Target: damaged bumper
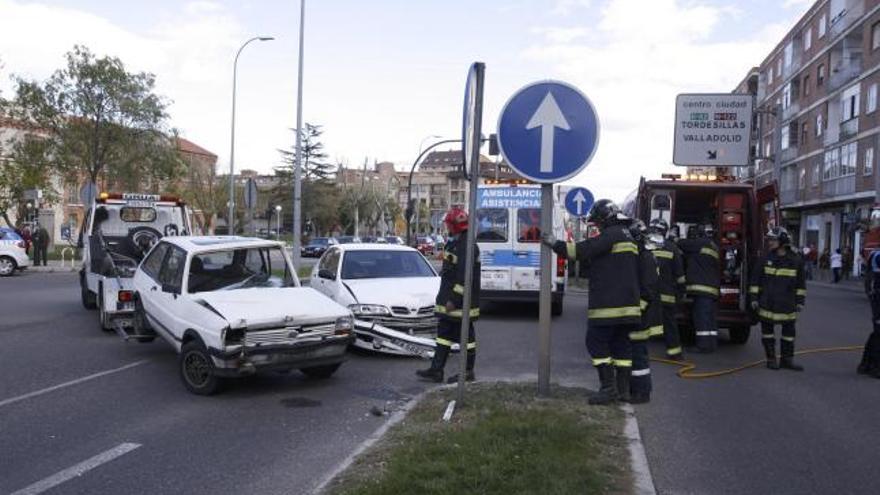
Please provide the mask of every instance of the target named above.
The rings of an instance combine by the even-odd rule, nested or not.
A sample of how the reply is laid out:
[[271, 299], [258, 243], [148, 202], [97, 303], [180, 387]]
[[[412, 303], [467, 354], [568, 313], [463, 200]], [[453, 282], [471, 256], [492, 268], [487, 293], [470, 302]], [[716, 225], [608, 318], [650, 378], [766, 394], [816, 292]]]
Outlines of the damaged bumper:
[[353, 334], [344, 336], [336, 336], [320, 341], [289, 344], [264, 345], [256, 347], [250, 346], [236, 346], [226, 350], [210, 349], [209, 353], [213, 356], [216, 376], [231, 377], [251, 375], [260, 371], [296, 369], [335, 364], [345, 361], [347, 348], [354, 340]]
[[[355, 320], [354, 329], [357, 339], [354, 345], [360, 348], [392, 354], [429, 358], [433, 357], [435, 346], [434, 334], [428, 336], [422, 335], [411, 335], [405, 332], [388, 328], [377, 323], [360, 320]], [[453, 344], [453, 352], [458, 352], [458, 344]]]

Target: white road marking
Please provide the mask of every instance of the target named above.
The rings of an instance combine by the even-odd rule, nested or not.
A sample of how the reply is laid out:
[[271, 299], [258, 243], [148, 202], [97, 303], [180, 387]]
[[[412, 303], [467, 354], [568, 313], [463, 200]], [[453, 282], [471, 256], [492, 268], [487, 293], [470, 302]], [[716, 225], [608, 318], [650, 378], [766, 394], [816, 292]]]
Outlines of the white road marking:
[[123, 371], [150, 362], [146, 359], [127, 364], [121, 367], [103, 371], [89, 375], [73, 380], [49, 387], [11, 398], [0, 400], [0, 407], [5, 406], [48, 393], [56, 390], [75, 385], [98, 378]]
[[630, 462], [633, 473], [634, 483], [634, 493], [638, 495], [656, 495], [656, 491], [652, 475], [640, 433], [635, 411], [630, 404], [623, 404], [621, 407], [625, 414], [625, 420], [624, 435], [628, 441], [628, 446], [630, 454]]
[[74, 478], [78, 477], [91, 470], [99, 466], [115, 459], [140, 447], [140, 444], [132, 443], [123, 443], [112, 449], [106, 451], [26, 487], [11, 494], [12, 495], [37, 495]]

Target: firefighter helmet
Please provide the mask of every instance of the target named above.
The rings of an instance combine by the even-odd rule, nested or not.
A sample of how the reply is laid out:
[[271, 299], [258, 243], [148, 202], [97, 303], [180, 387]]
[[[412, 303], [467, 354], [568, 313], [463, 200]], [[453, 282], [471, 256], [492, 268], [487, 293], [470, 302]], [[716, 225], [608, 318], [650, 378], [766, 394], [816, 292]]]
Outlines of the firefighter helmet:
[[665, 237], [668, 232], [669, 228], [667, 221], [661, 218], [656, 218], [650, 221], [650, 231], [658, 233]]
[[783, 227], [772, 227], [768, 232], [765, 237], [769, 240], [777, 240], [782, 246], [790, 245], [791, 241], [791, 237], [787, 230]]
[[710, 223], [706, 223], [701, 225], [699, 230], [699, 234], [703, 237], [710, 238], [714, 237], [715, 231], [715, 227]]
[[618, 219], [621, 214], [620, 208], [611, 200], [607, 199], [601, 199], [593, 204], [589, 212], [588, 221], [602, 225], [606, 225]]
[[468, 229], [468, 215], [466, 211], [459, 207], [452, 207], [447, 213], [444, 218], [445, 225], [450, 234], [458, 234]]
[[642, 220], [636, 219], [631, 222], [629, 228], [630, 233], [634, 240], [639, 241], [639, 242], [644, 240], [646, 236], [647, 230], [646, 226]]

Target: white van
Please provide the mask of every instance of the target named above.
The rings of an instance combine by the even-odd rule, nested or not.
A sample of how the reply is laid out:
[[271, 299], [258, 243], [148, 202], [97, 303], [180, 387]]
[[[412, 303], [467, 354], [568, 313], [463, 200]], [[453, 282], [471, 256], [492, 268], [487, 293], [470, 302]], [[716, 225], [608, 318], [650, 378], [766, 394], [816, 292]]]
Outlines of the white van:
[[[477, 233], [477, 243], [480, 249], [481, 269], [481, 302], [538, 302], [540, 285], [540, 224], [541, 186], [528, 184], [487, 184], [478, 186]], [[563, 299], [567, 284], [568, 266], [566, 260], [553, 254], [553, 258], [552, 315], [560, 315], [563, 310]], [[553, 221], [553, 235], [559, 239], [566, 239], [563, 209], [554, 204]]]

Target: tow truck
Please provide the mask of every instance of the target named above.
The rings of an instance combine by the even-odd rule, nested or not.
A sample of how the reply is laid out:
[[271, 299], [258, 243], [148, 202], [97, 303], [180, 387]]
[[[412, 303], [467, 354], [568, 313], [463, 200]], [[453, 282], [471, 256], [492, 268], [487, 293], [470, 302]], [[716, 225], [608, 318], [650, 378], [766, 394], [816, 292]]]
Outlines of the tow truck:
[[141, 341], [152, 341], [153, 336], [138, 338], [132, 334], [135, 303], [132, 278], [140, 262], [161, 237], [187, 235], [191, 232], [190, 219], [185, 202], [176, 196], [131, 193], [116, 193], [102, 192], [95, 199], [86, 214], [77, 244], [82, 253], [79, 275], [82, 305], [88, 310], [98, 310], [100, 327], [106, 331], [115, 331], [127, 340], [131, 338]]
[[[656, 218], [663, 218], [683, 239], [689, 229], [710, 221], [716, 228], [717, 236], [714, 240], [721, 250], [721, 283], [718, 318], [719, 327], [728, 329], [731, 343], [745, 344], [749, 339], [753, 316], [748, 307], [748, 287], [750, 267], [760, 257], [763, 250], [763, 232], [778, 219], [778, 206], [775, 183], [757, 190], [753, 184], [741, 182], [730, 176], [702, 174], [695, 175], [663, 174], [661, 180], [641, 179], [638, 189], [626, 202], [624, 208], [627, 213], [647, 223]], [[690, 301], [686, 299], [679, 315], [683, 339], [687, 342], [694, 342], [694, 328], [691, 320]]]

